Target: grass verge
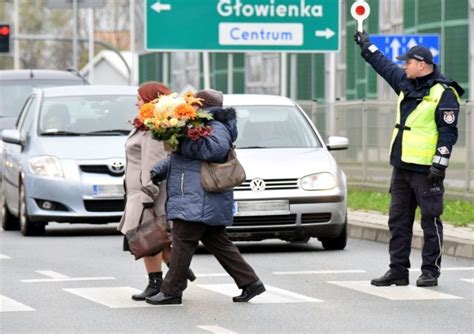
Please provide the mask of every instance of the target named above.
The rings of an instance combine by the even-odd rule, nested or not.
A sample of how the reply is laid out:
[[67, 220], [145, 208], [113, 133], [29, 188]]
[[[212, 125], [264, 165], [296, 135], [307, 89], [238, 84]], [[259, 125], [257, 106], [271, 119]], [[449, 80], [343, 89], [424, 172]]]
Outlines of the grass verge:
[[[354, 189], [348, 191], [348, 207], [355, 210], [368, 210], [381, 212], [385, 214], [388, 214], [390, 199], [389, 193], [377, 192]], [[474, 204], [466, 201], [445, 199], [444, 204], [444, 212], [442, 216], [443, 222], [456, 226], [467, 226], [470, 224], [474, 224]], [[418, 207], [416, 214], [416, 219], [420, 220], [420, 212]]]

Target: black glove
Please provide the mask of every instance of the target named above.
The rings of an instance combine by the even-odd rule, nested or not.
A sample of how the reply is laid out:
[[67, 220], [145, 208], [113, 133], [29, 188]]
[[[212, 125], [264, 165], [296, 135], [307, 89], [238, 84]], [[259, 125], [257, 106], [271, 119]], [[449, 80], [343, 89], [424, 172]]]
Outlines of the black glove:
[[157, 172], [156, 174], [153, 170], [151, 171], [150, 172], [150, 178], [153, 184], [158, 185], [161, 180], [158, 176]]
[[153, 202], [145, 202], [143, 203], [142, 203], [144, 208], [147, 209], [153, 208], [154, 204]]
[[370, 44], [370, 40], [369, 36], [365, 31], [363, 32], [356, 31], [356, 32], [353, 37], [354, 37], [354, 40], [362, 49], [365, 45]]
[[429, 180], [435, 184], [437, 184], [443, 181], [445, 177], [445, 169], [443, 169], [433, 166], [431, 166], [429, 170], [428, 180]]

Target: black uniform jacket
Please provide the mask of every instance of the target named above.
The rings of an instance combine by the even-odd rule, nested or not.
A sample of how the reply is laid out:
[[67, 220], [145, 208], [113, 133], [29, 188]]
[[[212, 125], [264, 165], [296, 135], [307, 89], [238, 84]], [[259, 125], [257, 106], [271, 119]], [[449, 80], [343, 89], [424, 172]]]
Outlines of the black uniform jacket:
[[[442, 84], [446, 87], [450, 86], [454, 88], [460, 96], [465, 92], [457, 82], [445, 78], [440, 72], [436, 65], [434, 65], [434, 71], [428, 75], [414, 79], [407, 78], [404, 70], [390, 60], [373, 45], [369, 44], [362, 49], [361, 54], [364, 59], [373, 67], [376, 72], [384, 78], [396, 93], [398, 96], [403, 90], [404, 96], [400, 106], [400, 123], [403, 127], [407, 118], [422, 100], [424, 96], [429, 95], [429, 91], [431, 87], [438, 83]], [[456, 142], [458, 137], [457, 124], [459, 109], [459, 104], [455, 95], [451, 89], [446, 89], [441, 98], [435, 113], [435, 120], [437, 125], [438, 135], [437, 150], [435, 154], [449, 159], [453, 146]], [[401, 155], [402, 135], [403, 131], [399, 131], [392, 148], [390, 159], [390, 163], [393, 167], [424, 173], [429, 173], [429, 166], [406, 163], [401, 161]], [[446, 167], [437, 165], [438, 169]]]

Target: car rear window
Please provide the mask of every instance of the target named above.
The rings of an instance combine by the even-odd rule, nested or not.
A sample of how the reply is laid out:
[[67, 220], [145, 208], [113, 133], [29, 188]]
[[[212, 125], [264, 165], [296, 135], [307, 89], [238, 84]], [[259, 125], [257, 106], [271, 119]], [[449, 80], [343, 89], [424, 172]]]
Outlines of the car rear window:
[[19, 114], [24, 103], [34, 88], [43, 88], [57, 86], [62, 86], [79, 85], [83, 84], [82, 80], [36, 80], [4, 80], [0, 81], [0, 117], [17, 117]]
[[313, 129], [298, 108], [290, 106], [242, 106], [235, 108], [237, 112], [237, 124], [239, 135], [236, 144], [237, 148], [297, 148], [322, 147]]

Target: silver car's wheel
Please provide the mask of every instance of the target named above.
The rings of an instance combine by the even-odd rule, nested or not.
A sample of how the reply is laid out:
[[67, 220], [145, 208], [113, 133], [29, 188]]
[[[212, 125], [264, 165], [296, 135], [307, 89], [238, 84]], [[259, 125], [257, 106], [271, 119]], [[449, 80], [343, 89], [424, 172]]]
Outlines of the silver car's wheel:
[[26, 236], [43, 235], [45, 231], [45, 224], [41, 223], [33, 224], [30, 220], [27, 212], [26, 203], [26, 195], [24, 189], [24, 187], [21, 183], [20, 188], [20, 195], [19, 216], [20, 230], [23, 235]]
[[8, 208], [6, 202], [4, 195], [2, 193], [1, 198], [1, 203], [0, 207], [1, 213], [1, 221], [3, 230], [8, 231], [10, 231], [19, 230], [20, 226], [19, 225], [19, 219], [12, 214], [11, 213]]
[[329, 250], [342, 250], [346, 247], [347, 241], [347, 218], [344, 227], [340, 235], [335, 238], [322, 238], [321, 241], [324, 249]]

